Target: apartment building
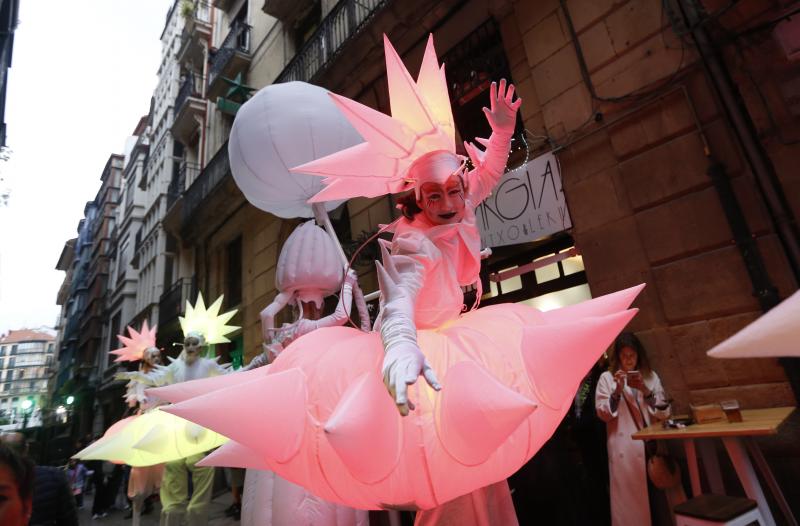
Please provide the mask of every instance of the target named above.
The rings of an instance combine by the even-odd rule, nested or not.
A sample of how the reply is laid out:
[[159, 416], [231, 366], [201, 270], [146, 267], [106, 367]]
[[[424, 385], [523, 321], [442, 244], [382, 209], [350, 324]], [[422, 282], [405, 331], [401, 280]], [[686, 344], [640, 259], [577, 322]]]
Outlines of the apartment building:
[[11, 331], [0, 338], [0, 403], [0, 429], [7, 430], [41, 426], [43, 411], [48, 401], [48, 385], [54, 371], [55, 339], [54, 331], [44, 328], [36, 330], [21, 329]]

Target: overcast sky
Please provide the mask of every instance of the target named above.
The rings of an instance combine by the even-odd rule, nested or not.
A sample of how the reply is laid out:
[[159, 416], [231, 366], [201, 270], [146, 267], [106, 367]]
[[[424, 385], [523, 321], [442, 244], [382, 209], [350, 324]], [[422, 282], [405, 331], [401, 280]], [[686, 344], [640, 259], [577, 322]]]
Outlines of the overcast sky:
[[111, 153], [123, 153], [125, 142], [140, 118], [148, 111], [160, 58], [160, 36], [171, 0], [22, 0], [21, 4], [6, 97], [7, 144], [12, 150], [9, 162], [0, 163], [0, 185], [12, 191], [7, 207], [0, 206], [0, 334], [12, 329], [55, 324], [59, 309], [54, 302], [65, 273], [54, 270], [65, 241], [75, 236], [85, 203], [96, 196], [103, 167]]

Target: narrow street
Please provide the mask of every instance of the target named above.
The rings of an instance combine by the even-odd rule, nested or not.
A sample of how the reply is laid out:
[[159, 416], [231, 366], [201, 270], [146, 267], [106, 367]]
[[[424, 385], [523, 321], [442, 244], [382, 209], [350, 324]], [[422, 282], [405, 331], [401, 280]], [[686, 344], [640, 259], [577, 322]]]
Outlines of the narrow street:
[[[85, 498], [83, 509], [79, 510], [79, 520], [81, 526], [130, 526], [133, 520], [124, 518], [128, 512], [114, 509], [107, 516], [93, 521], [91, 511], [93, 500], [93, 494], [88, 494]], [[232, 502], [232, 497], [229, 490], [216, 496], [211, 503], [209, 517], [209, 526], [238, 526], [240, 522], [225, 516], [224, 512]], [[142, 517], [141, 526], [157, 526], [159, 522], [160, 510], [160, 503], [156, 502], [152, 511]]]

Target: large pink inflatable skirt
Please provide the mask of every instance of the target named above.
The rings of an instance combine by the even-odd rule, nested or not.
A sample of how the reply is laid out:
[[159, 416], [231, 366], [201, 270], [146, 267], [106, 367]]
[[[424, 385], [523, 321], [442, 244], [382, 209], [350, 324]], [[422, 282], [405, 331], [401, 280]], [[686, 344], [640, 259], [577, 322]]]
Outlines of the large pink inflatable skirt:
[[418, 330], [418, 343], [444, 388], [437, 393], [421, 378], [407, 391], [416, 408], [406, 417], [401, 417], [380, 376], [384, 350], [378, 333], [366, 333], [348, 327], [323, 328], [299, 338], [278, 357], [267, 374], [189, 401], [177, 414], [211, 428], [259, 453], [263, 462], [281, 476], [304, 487], [321, 498], [356, 508], [428, 509], [508, 477], [529, 460], [550, 437], [571, 404], [577, 388], [587, 371], [636, 312], [626, 309], [639, 289], [614, 308], [578, 308], [556, 317], [522, 305], [503, 304], [472, 311], [433, 330]]

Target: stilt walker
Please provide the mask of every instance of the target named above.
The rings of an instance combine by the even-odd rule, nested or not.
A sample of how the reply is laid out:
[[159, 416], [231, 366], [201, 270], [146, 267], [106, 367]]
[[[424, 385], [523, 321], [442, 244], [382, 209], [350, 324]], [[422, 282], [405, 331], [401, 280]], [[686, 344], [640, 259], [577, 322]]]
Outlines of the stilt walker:
[[[333, 93], [332, 101], [366, 141], [299, 166], [292, 171], [324, 177], [325, 189], [314, 196], [312, 203], [398, 193], [403, 216], [392, 224], [393, 241], [382, 244], [382, 263], [376, 262], [381, 294], [381, 307], [375, 332], [366, 332], [354, 327], [323, 327], [293, 341], [263, 373], [255, 374], [246, 381], [170, 406], [171, 412], [224, 434], [278, 474], [324, 499], [357, 508], [418, 510], [417, 524], [516, 524], [505, 479], [523, 465], [549, 439], [573, 401], [574, 394], [587, 371], [637, 311], [628, 308], [642, 287], [637, 287], [548, 313], [519, 304], [500, 304], [481, 309], [464, 307], [462, 288], [479, 283], [481, 245], [474, 209], [492, 190], [504, 172], [520, 100], [514, 98], [514, 85], [491, 84], [489, 107], [484, 110], [493, 135], [477, 141], [486, 148], [465, 144], [473, 169], [455, 151], [455, 131], [443, 67], [438, 64], [431, 37], [415, 82], [386, 38], [384, 42], [392, 117]], [[230, 145], [232, 161], [246, 149], [235, 122]], [[252, 405], [245, 401], [281, 399], [280, 408]]]

